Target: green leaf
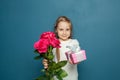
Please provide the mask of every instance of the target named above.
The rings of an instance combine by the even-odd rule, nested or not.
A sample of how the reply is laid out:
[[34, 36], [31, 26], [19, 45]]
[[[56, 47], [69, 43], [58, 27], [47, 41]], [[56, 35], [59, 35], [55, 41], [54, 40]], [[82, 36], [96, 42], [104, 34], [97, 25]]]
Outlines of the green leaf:
[[51, 75], [54, 74], [55, 70], [56, 72], [56, 63], [54, 61], [49, 63], [49, 67], [48, 67], [47, 71], [51, 73]]
[[56, 64], [60, 67], [66, 66], [65, 65], [67, 64], [67, 60], [63, 60], [65, 61], [61, 61]]
[[53, 55], [49, 55], [46, 57], [50, 60], [51, 60], [55, 57]]
[[50, 80], [54, 80], [53, 76], [51, 79], [50, 77]]
[[53, 48], [52, 46], [49, 46], [48, 51], [48, 53], [51, 53]]
[[61, 76], [57, 75], [59, 76], [56, 76], [58, 80], [63, 80]]
[[56, 74], [62, 69], [60, 68], [58, 68], [55, 70]]
[[60, 72], [60, 76], [63, 78], [69, 75], [67, 73], [66, 71], [62, 69]]
[[35, 60], [41, 59], [43, 57], [39, 55], [39, 56], [34, 57]]
[[49, 67], [50, 65], [53, 69], [56, 65], [57, 64], [53, 61], [49, 63]]
[[65, 77], [68, 76], [67, 72], [65, 70], [61, 69], [60, 68], [59, 72], [57, 72], [56, 76], [59, 80], [60, 77], [60, 80]]
[[34, 53], [40, 53], [36, 50], [34, 50]]

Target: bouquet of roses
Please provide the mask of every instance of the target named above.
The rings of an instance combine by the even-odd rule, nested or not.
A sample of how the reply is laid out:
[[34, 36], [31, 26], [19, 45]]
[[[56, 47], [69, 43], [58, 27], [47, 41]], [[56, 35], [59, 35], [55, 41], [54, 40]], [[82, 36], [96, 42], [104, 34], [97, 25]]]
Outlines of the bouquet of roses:
[[66, 71], [61, 68], [67, 64], [67, 61], [62, 61], [56, 62], [52, 59], [54, 59], [54, 56], [52, 50], [54, 48], [60, 48], [60, 43], [58, 39], [57, 39], [55, 34], [52, 32], [43, 32], [45, 33], [41, 34], [40, 39], [36, 42], [34, 44], [35, 51], [33, 51], [39, 55], [34, 58], [37, 59], [42, 59], [40, 58], [47, 59], [48, 61], [48, 67], [47, 69], [43, 69], [41, 70], [43, 73], [43, 75], [41, 75], [35, 80], [54, 80], [54, 76], [55, 77], [59, 80], [63, 80], [63, 78], [67, 76], [67, 75]]

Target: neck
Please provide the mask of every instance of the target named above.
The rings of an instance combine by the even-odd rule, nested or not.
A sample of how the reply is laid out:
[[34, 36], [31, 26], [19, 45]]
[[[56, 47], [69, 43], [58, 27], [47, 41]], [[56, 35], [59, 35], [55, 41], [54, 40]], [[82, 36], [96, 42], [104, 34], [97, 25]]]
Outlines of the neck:
[[58, 40], [61, 42], [68, 41], [70, 39], [64, 39], [66, 40], [60, 39]]

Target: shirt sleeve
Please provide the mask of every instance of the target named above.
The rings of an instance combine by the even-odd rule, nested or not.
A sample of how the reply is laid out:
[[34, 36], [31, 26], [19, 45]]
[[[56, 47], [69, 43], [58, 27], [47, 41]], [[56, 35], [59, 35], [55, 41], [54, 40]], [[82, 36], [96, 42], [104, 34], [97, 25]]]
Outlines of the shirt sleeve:
[[76, 49], [76, 53], [77, 52], [81, 50], [79, 41], [76, 39], [74, 39], [73, 42], [73, 48], [75, 45]]

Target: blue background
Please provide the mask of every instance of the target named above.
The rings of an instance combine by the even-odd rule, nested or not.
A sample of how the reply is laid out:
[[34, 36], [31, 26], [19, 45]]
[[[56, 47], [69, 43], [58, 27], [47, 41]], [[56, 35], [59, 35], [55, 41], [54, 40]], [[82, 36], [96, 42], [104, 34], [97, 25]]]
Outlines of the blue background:
[[39, 60], [37, 61], [33, 59], [35, 55], [33, 46], [34, 42], [38, 40], [41, 33], [46, 31], [53, 30], [54, 23], [58, 16], [64, 15], [70, 18], [72, 22], [74, 27], [73, 26], [74, 38], [78, 39], [80, 43], [81, 48], [86, 50], [87, 57], [87, 61], [81, 62], [78, 66], [79, 76], [79, 80], [120, 80], [120, 61], [119, 63], [120, 55], [120, 4], [119, 6], [120, 2], [119, 0], [0, 0], [0, 80], [32, 80], [40, 75], [40, 69], [42, 68], [41, 61]]

